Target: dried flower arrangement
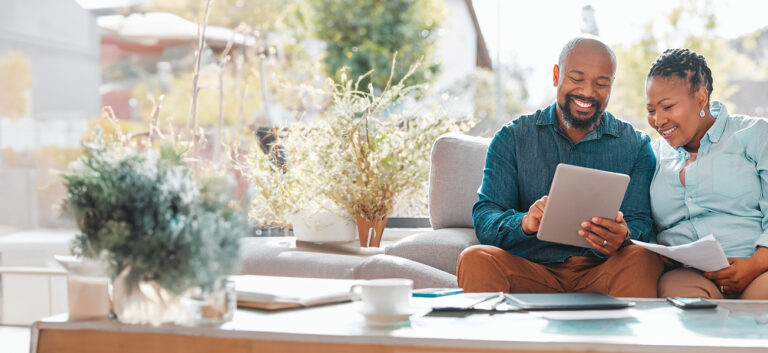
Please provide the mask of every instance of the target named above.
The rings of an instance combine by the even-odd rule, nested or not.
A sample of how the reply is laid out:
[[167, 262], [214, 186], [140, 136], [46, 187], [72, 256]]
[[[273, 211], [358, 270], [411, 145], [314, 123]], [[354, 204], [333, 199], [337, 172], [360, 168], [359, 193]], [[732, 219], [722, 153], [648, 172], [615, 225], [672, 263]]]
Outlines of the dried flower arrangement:
[[[332, 102], [324, 117], [309, 124], [294, 124], [289, 131], [279, 133], [278, 143], [272, 145], [271, 153], [265, 153], [259, 149], [252, 150], [243, 169], [256, 181], [252, 211], [253, 216], [275, 224], [286, 225], [290, 216], [306, 205], [310, 198], [317, 204], [325, 205], [335, 213], [357, 220], [361, 246], [378, 246], [386, 219], [391, 213], [395, 202], [427, 183], [429, 168], [429, 155], [432, 144], [439, 135], [449, 132], [467, 131], [475, 123], [471, 118], [460, 120], [448, 118], [443, 109], [417, 110], [412, 112], [401, 110], [405, 100], [418, 95], [426, 88], [422, 85], [408, 85], [404, 82], [419, 66], [414, 64], [403, 79], [393, 85], [391, 80], [381, 92], [375, 92], [370, 86], [367, 92], [360, 89], [359, 84], [371, 72], [352, 81], [343, 72], [341, 82], [332, 82]], [[370, 240], [368, 236], [371, 226], [375, 229]], [[278, 162], [275, 156], [282, 156], [282, 162]]]

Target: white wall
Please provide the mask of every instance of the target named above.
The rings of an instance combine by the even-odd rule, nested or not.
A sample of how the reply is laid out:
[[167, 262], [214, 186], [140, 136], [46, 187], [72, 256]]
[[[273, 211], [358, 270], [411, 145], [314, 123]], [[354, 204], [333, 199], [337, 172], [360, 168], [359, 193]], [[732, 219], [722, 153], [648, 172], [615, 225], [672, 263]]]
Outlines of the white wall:
[[[29, 153], [44, 145], [77, 146], [86, 125], [86, 119], [98, 117], [102, 100], [98, 91], [101, 80], [100, 63], [100, 39], [96, 19], [73, 0], [0, 0], [0, 55], [15, 51], [21, 52], [29, 58], [32, 74], [29, 117], [14, 121], [0, 118], [0, 147]], [[41, 182], [48, 178], [48, 171], [27, 160], [22, 166], [9, 167], [0, 161], [0, 225], [29, 228], [60, 223], [57, 211], [47, 204], [38, 204], [46, 190], [41, 190]]]
[[2, 0], [0, 6], [0, 55], [13, 51], [20, 51], [29, 57], [32, 69], [33, 83], [31, 102], [32, 115], [36, 120], [57, 118], [76, 119], [98, 116], [100, 108], [100, 97], [98, 93], [100, 82], [99, 47], [99, 34], [96, 22], [92, 15], [81, 7], [73, 0]]
[[434, 88], [441, 90], [445, 89], [458, 80], [464, 78], [472, 72], [476, 65], [477, 43], [476, 31], [470, 13], [464, 0], [444, 0], [444, 5], [447, 15], [440, 30], [440, 42], [435, 57], [441, 61], [441, 72]]

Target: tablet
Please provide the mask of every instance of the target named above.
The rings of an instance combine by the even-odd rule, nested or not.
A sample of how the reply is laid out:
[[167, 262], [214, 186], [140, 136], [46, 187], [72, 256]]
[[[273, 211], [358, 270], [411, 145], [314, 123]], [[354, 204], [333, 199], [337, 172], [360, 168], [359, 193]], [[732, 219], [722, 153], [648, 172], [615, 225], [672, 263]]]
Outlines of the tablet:
[[617, 309], [626, 308], [634, 305], [634, 303], [623, 301], [601, 293], [589, 292], [584, 293], [544, 293], [506, 294], [506, 299], [508, 303], [512, 305], [528, 311], [539, 310], [594, 310]]
[[538, 239], [558, 243], [582, 247], [591, 248], [588, 242], [578, 234], [582, 221], [587, 221], [594, 217], [599, 217], [615, 219], [620, 207], [630, 179], [628, 175], [581, 167], [565, 164], [558, 164], [550, 190], [537, 235]]

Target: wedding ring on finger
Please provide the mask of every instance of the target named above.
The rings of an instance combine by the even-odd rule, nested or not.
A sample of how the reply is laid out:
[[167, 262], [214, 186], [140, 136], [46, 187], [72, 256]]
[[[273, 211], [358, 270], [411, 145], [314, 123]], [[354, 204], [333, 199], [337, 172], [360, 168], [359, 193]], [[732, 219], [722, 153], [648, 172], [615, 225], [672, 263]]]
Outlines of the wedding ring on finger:
[[604, 239], [602, 245], [602, 247], [606, 247], [608, 243], [606, 239]]

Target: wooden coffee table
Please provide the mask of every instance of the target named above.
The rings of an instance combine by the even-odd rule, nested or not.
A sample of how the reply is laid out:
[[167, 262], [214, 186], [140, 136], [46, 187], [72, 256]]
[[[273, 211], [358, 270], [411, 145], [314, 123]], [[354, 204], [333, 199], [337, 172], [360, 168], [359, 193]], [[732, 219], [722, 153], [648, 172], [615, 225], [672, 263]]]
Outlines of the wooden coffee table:
[[[33, 325], [31, 353], [148, 352], [374, 352], [665, 352], [768, 352], [768, 301], [717, 301], [720, 306], [717, 310], [684, 311], [657, 300], [637, 300], [633, 318], [580, 321], [556, 321], [544, 319], [528, 313], [435, 313], [414, 315], [409, 323], [391, 328], [367, 327], [362, 315], [357, 312], [357, 303], [347, 303], [275, 312], [241, 309], [237, 311], [233, 321], [218, 327], [147, 326], [122, 324], [115, 320], [70, 322], [65, 315], [54, 316]], [[429, 298], [414, 298], [414, 306], [429, 306]]]

